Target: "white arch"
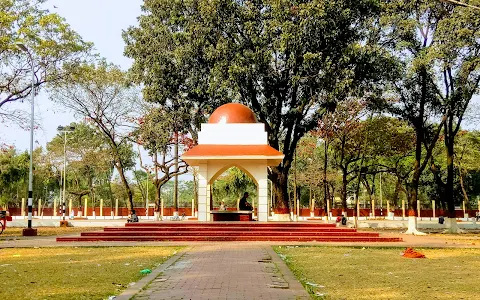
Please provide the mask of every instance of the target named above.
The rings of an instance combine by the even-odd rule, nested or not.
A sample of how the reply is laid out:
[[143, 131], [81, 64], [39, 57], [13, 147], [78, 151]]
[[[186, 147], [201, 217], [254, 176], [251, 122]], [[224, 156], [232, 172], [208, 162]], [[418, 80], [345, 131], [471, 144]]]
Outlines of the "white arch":
[[227, 165], [223, 167], [217, 171], [215, 170], [211, 170], [213, 171], [208, 173], [216, 172], [209, 178], [209, 184], [213, 184], [214, 181], [227, 170], [233, 167], [237, 167], [239, 169], [243, 172], [254, 181], [255, 184], [258, 188], [258, 183], [257, 178], [255, 178], [247, 168], [243, 167], [240, 164], [232, 163], [229, 165]]
[[254, 180], [257, 187], [258, 205], [258, 221], [268, 221], [268, 194], [267, 171], [267, 160], [262, 161], [245, 159], [246, 160], [210, 160], [199, 164], [199, 172], [198, 213], [199, 221], [208, 221], [210, 218], [210, 192], [211, 185], [216, 178], [221, 175], [224, 171], [233, 166], [237, 167]]

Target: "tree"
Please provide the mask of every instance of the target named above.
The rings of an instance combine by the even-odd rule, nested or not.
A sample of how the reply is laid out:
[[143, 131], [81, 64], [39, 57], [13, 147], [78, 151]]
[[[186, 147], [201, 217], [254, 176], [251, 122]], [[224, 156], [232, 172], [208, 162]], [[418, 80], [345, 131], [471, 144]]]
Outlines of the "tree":
[[[433, 149], [442, 129], [448, 158], [446, 193], [450, 217], [448, 221], [452, 232], [456, 231], [456, 220], [454, 214], [453, 185], [454, 169], [454, 140], [470, 100], [477, 91], [480, 78], [479, 71], [478, 22], [478, 12], [467, 8], [439, 1], [407, 1], [399, 0], [385, 3], [386, 16], [380, 23], [384, 28], [388, 39], [382, 40], [384, 44], [394, 46], [392, 50], [407, 67], [404, 75], [405, 79], [395, 84], [400, 105], [391, 105], [389, 111], [407, 120], [415, 130], [417, 135], [415, 161], [412, 179], [408, 187], [410, 220], [408, 233], [419, 233], [416, 229], [415, 208], [420, 177], [431, 158]], [[431, 120], [438, 117], [436, 124]]]
[[25, 180], [28, 175], [28, 167], [29, 157], [28, 153], [18, 153], [14, 147], [2, 149], [0, 152], [0, 206], [8, 207], [8, 202], [14, 202], [10, 200], [19, 198], [19, 191], [21, 191], [23, 196], [26, 189]]
[[464, 200], [468, 204], [470, 202], [467, 190], [468, 187], [465, 182], [465, 178], [469, 176], [471, 173], [480, 171], [480, 168], [478, 164], [478, 160], [480, 159], [480, 131], [464, 132], [459, 133], [459, 137], [457, 140], [457, 146], [459, 150], [455, 157], [456, 159], [456, 166], [458, 169], [458, 174]]
[[184, 99], [207, 111], [230, 99], [244, 103], [252, 108], [260, 122], [265, 124], [271, 146], [284, 152], [285, 158], [280, 165], [269, 170], [269, 177], [275, 186], [277, 208], [288, 208], [287, 183], [296, 145], [302, 136], [317, 126], [318, 121], [327, 110], [334, 110], [336, 99], [344, 99], [354, 91], [363, 96], [363, 90], [373, 94], [378, 90], [368, 83], [381, 84], [387, 72], [388, 61], [383, 58], [381, 49], [364, 43], [366, 35], [366, 24], [379, 8], [371, 1], [308, 1], [295, 5], [290, 1], [242, 1], [224, 0], [213, 3], [207, 0], [190, 1], [146, 0], [143, 5], [138, 27], [131, 27], [124, 34], [126, 45], [125, 54], [135, 60], [131, 70], [134, 79], [144, 84], [144, 99]]
[[397, 206], [400, 192], [406, 193], [406, 187], [409, 179], [412, 173], [412, 162], [414, 159], [414, 152], [415, 134], [413, 129], [404, 121], [388, 116], [380, 115], [367, 119], [365, 126], [365, 133], [364, 137], [370, 159], [374, 163], [370, 166], [377, 171], [393, 175], [395, 179], [394, 187], [391, 199], [394, 206]]
[[[434, 18], [435, 8], [441, 2], [421, 1], [414, 2], [399, 0], [386, 3], [384, 16], [379, 23], [386, 36], [379, 42], [391, 47], [391, 52], [397, 56], [403, 67], [401, 79], [393, 83], [392, 99], [382, 102], [382, 109], [408, 122], [415, 131], [416, 138], [415, 145], [415, 159], [412, 166], [412, 174], [407, 184], [409, 223], [407, 234], [423, 234], [417, 230], [416, 218], [419, 184], [420, 178], [429, 161], [446, 119], [441, 113], [441, 102], [437, 93], [437, 84], [434, 74], [434, 67], [431, 54], [435, 41], [431, 39], [432, 32], [436, 25], [438, 20]], [[431, 122], [440, 115], [440, 122]]]
[[[69, 125], [76, 129], [72, 132], [67, 134], [66, 159], [68, 163], [66, 180], [68, 193], [75, 196], [79, 204], [81, 204], [82, 197], [89, 194], [93, 197], [94, 189], [96, 182], [106, 182], [109, 184], [111, 178], [114, 158], [113, 158], [108, 144], [103, 135], [99, 134], [97, 129], [85, 123], [73, 123]], [[57, 170], [62, 170], [63, 168], [65, 138], [63, 133], [58, 133], [47, 145], [47, 149], [50, 160], [56, 167]]]
[[448, 206], [449, 218], [448, 222], [449, 232], [456, 233], [458, 229], [456, 222], [454, 194], [455, 143], [456, 137], [460, 130], [465, 113], [473, 96], [479, 92], [480, 74], [480, 11], [458, 6], [447, 4], [435, 7], [437, 12], [433, 16], [433, 22], [438, 24], [431, 36], [437, 41], [433, 48], [438, 60], [438, 68], [443, 80], [443, 91], [439, 83], [437, 92], [443, 103], [443, 110], [447, 120], [443, 124], [443, 131], [447, 160], [447, 176], [445, 184], [445, 195]]
[[327, 140], [333, 153], [332, 161], [335, 168], [339, 169], [342, 173], [342, 186], [341, 197], [343, 209], [346, 211], [347, 207], [347, 188], [349, 183], [356, 178], [361, 166], [360, 162], [365, 150], [363, 128], [361, 118], [365, 116], [365, 104], [355, 99], [349, 99], [339, 103], [334, 113], [328, 114], [320, 122], [319, 131], [316, 133], [321, 137]]
[[[184, 134], [180, 135], [177, 129], [178, 121], [171, 115], [177, 113], [167, 109], [150, 104], [145, 106], [145, 115], [139, 119], [138, 127], [133, 134], [135, 136], [136, 142], [143, 146], [149, 153], [152, 158], [153, 168], [149, 168], [140, 161], [141, 167], [148, 172], [154, 171], [153, 183], [156, 189], [155, 206], [156, 215], [158, 218], [161, 207], [161, 187], [171, 179], [172, 177], [187, 173], [187, 164], [181, 160], [177, 163], [179, 156], [178, 150], [171, 158], [171, 150], [180, 143], [187, 149], [193, 145], [192, 140]], [[175, 208], [178, 209], [178, 197], [175, 201]], [[163, 174], [159, 178], [159, 171]]]
[[[5, 0], [0, 2], [0, 37], [0, 121], [11, 121], [24, 123], [25, 119], [19, 110], [7, 109], [7, 103], [18, 101], [25, 99], [32, 93], [31, 86], [31, 64], [34, 64], [34, 84], [37, 94], [40, 87], [48, 84], [54, 86], [58, 81], [68, 80], [68, 75], [74, 72], [76, 66], [87, 59], [93, 45], [84, 41], [58, 14], [40, 8], [47, 0]], [[27, 54], [22, 52], [15, 44], [19, 42], [23, 43], [29, 50], [33, 63]]]
[[244, 192], [248, 192], [252, 197], [252, 199], [255, 199], [257, 189], [254, 181], [250, 177], [237, 167], [231, 167], [226, 171], [218, 177], [218, 178], [213, 184], [212, 192], [214, 197], [221, 200], [225, 201], [225, 205], [228, 207], [238, 207], [238, 202], [243, 195]]
[[66, 83], [58, 87], [52, 95], [52, 99], [86, 119], [93, 124], [106, 141], [110, 149], [114, 166], [118, 173], [128, 199], [128, 209], [133, 209], [133, 194], [126, 177], [125, 172], [134, 166], [134, 153], [129, 138], [129, 134], [136, 111], [137, 95], [137, 90], [126, 85], [125, 74], [116, 66], [101, 61], [96, 65], [84, 66], [82, 76], [75, 76], [72, 83]]

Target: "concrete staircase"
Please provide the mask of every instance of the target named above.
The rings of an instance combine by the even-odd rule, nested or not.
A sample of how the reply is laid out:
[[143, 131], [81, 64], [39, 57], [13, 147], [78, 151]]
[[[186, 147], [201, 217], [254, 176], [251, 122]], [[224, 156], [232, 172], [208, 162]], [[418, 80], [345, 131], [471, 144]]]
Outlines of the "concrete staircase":
[[355, 229], [342, 227], [338, 227], [334, 224], [293, 222], [270, 222], [266, 223], [252, 222], [220, 222], [204, 223], [187, 221], [183, 222], [171, 221], [162, 222], [128, 223], [123, 227], [105, 227], [103, 231], [89, 232], [84, 232], [79, 236], [57, 237], [57, 242], [105, 241], [232, 241], [275, 241], [308, 242], [314, 241], [323, 242], [401, 242], [401, 238], [389, 237], [380, 237], [378, 233], [372, 232], [359, 232]]

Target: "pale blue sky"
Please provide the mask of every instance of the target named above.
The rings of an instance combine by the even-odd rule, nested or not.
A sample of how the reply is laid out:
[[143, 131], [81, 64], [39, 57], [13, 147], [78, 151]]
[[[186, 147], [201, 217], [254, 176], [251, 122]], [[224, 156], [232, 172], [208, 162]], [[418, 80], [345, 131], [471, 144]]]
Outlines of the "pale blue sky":
[[[141, 5], [144, 1], [138, 0], [51, 0], [46, 3], [45, 7], [65, 18], [72, 28], [82, 36], [84, 40], [94, 42], [96, 51], [110, 62], [119, 65], [126, 70], [131, 66], [131, 60], [123, 56], [124, 44], [121, 34], [122, 30], [137, 24], [137, 18], [141, 13]], [[35, 114], [42, 128], [35, 131], [36, 146], [41, 145], [43, 146], [56, 135], [56, 128], [60, 125], [68, 124], [76, 119], [71, 113], [55, 107], [43, 92], [35, 100]], [[19, 150], [29, 149], [29, 132], [14, 126], [7, 127], [0, 126], [0, 134], [2, 140], [8, 144], [14, 144]], [[15, 105], [29, 112], [29, 102]]]
[[[122, 30], [137, 24], [137, 18], [141, 13], [142, 0], [49, 0], [46, 4], [46, 8], [64, 17], [74, 30], [78, 32], [85, 40], [93, 42], [98, 53], [110, 62], [120, 65], [126, 71], [131, 65], [131, 60], [123, 56], [124, 44], [121, 34]], [[45, 144], [55, 136], [57, 125], [65, 125], [76, 120], [72, 114], [54, 106], [43, 92], [35, 100], [36, 110], [35, 114], [39, 121], [41, 128], [35, 131], [36, 146]], [[29, 132], [14, 126], [7, 127], [0, 126], [0, 139], [8, 144], [13, 144], [20, 150], [29, 149]], [[470, 130], [479, 126], [467, 121], [462, 125]], [[29, 102], [15, 105], [29, 112]], [[477, 95], [475, 103], [479, 103], [480, 99]]]

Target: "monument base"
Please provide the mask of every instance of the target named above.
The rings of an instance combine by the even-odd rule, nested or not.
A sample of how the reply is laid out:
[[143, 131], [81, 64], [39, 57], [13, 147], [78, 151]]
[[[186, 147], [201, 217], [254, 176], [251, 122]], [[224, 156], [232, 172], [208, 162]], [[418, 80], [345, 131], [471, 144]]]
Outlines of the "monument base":
[[290, 214], [279, 214], [275, 213], [272, 218], [274, 222], [275, 221], [280, 221], [289, 222], [291, 221]]

